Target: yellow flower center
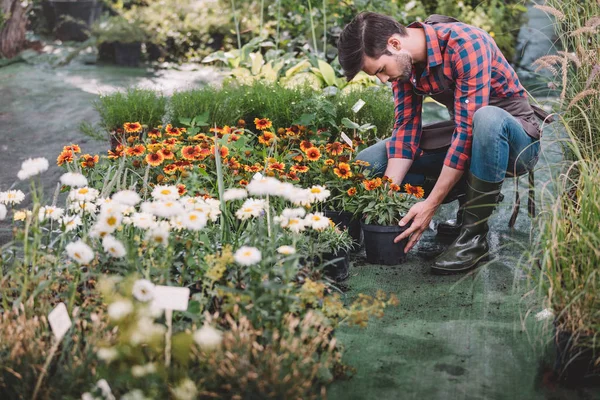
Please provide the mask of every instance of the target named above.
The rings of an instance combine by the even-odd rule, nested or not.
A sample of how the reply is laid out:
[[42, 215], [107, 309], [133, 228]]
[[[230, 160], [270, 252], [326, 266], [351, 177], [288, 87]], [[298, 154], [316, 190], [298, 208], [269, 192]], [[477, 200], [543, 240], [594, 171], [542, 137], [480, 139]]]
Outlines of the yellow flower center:
[[86, 188], [82, 188], [80, 189], [79, 189], [78, 193], [84, 195], [88, 193], [90, 191]]
[[115, 225], [117, 221], [116, 217], [112, 216], [107, 219], [107, 223], [110, 227], [111, 226]]
[[79, 253], [75, 252], [74, 255], [75, 258], [80, 259], [81, 259], [81, 255]]
[[193, 214], [191, 215], [190, 215], [189, 219], [192, 221], [194, 221], [198, 218], [197, 215]]
[[171, 194], [171, 190], [167, 189], [163, 189], [161, 192], [161, 194], [166, 195], [167, 195]]
[[252, 253], [251, 251], [247, 251], [243, 253], [243, 256], [248, 257], [249, 257], [253, 254]]
[[311, 188], [311, 193], [321, 193], [321, 189], [319, 188]]

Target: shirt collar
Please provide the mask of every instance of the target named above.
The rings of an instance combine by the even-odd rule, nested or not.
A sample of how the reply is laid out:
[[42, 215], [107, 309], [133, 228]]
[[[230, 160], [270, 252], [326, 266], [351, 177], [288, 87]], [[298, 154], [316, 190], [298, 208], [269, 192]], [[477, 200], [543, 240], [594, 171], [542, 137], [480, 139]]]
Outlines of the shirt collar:
[[420, 22], [414, 22], [407, 26], [413, 28], [421, 27], [424, 31], [426, 39], [427, 53], [427, 68], [424, 75], [429, 75], [429, 69], [438, 65], [441, 65], [443, 61], [437, 33], [433, 26], [429, 24], [425, 24]]

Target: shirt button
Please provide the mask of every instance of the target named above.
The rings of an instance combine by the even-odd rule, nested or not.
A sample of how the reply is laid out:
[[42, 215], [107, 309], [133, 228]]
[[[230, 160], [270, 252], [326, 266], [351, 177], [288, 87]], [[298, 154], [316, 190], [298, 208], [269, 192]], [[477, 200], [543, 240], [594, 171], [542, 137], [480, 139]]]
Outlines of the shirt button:
[[468, 98], [466, 101], [465, 99], [465, 103], [469, 103], [469, 102]]

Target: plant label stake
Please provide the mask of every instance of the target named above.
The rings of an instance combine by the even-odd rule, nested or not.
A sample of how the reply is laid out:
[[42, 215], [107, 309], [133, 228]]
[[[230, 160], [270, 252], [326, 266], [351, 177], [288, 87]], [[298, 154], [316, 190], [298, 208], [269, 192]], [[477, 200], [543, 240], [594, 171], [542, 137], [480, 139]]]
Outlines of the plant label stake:
[[352, 106], [352, 110], [355, 114], [359, 112], [362, 107], [367, 103], [361, 99], [360, 99]]
[[65, 335], [72, 325], [67, 309], [64, 303], [60, 302], [48, 315], [48, 321], [54, 336], [54, 341], [36, 384], [32, 398], [32, 400], [35, 400], [39, 391], [42, 382], [51, 361], [55, 354], [62, 339]]
[[[350, 146], [351, 150], [353, 147], [353, 143], [351, 139], [343, 132], [341, 134], [341, 139]], [[351, 155], [350, 158], [351, 160]]]
[[172, 325], [172, 320], [173, 310], [186, 311], [188, 307], [189, 295], [190, 291], [189, 288], [162, 286], [157, 285], [154, 289], [154, 298], [152, 306], [157, 308], [164, 309], [166, 318], [167, 330], [165, 337], [166, 341], [165, 350], [165, 366], [169, 368], [171, 359], [171, 347]]

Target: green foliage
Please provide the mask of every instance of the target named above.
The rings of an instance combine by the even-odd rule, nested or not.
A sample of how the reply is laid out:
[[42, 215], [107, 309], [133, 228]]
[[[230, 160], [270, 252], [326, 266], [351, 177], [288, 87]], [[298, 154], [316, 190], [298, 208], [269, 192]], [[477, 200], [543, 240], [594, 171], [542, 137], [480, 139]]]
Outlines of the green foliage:
[[122, 127], [125, 122], [140, 122], [141, 124], [154, 127], [160, 125], [163, 116], [165, 112], [166, 98], [161, 94], [151, 90], [137, 89], [130, 89], [125, 92], [117, 92], [110, 94], [100, 95], [99, 99], [93, 103], [95, 108], [99, 113], [101, 118], [101, 127], [109, 131]]
[[145, 42], [147, 38], [145, 30], [142, 28], [139, 20], [131, 18], [127, 18], [123, 16], [117, 15], [100, 21], [94, 24], [92, 29], [92, 33], [96, 38], [97, 43], [115, 43], [113, 42], [128, 43]]

